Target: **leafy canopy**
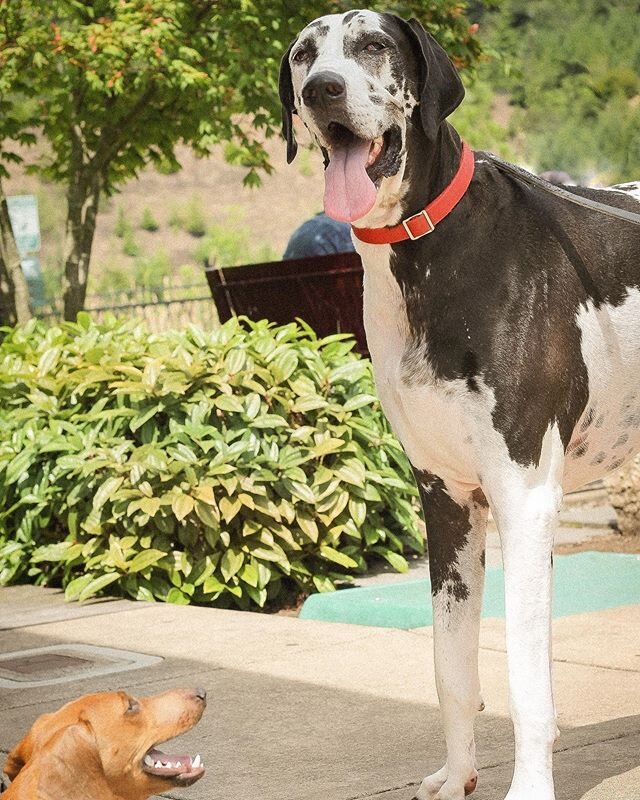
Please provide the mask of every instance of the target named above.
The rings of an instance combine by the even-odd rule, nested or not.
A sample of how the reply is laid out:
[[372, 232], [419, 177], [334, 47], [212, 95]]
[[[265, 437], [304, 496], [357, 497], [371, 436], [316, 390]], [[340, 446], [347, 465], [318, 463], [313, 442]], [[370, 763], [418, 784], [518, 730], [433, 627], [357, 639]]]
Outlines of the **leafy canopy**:
[[534, 3], [521, 0], [504, 0], [496, 16], [487, 18], [486, 41], [506, 54], [516, 68], [501, 76], [494, 67], [490, 68], [492, 86], [509, 92], [518, 110], [512, 121], [513, 131], [523, 136], [525, 158], [539, 170], [566, 169], [575, 179], [609, 181], [636, 180], [640, 171], [640, 17], [637, 0], [617, 0], [605, 3], [600, 0], [568, 0], [560, 4], [551, 0], [538, 0]]
[[[55, 0], [0, 0], [0, 142], [13, 140], [23, 144], [33, 141], [33, 130], [40, 127], [52, 147], [49, 159], [40, 166], [52, 180], [68, 182], [78, 170], [78, 157], [84, 169], [100, 175], [103, 188], [110, 192], [120, 183], [134, 177], [147, 161], [175, 165], [175, 145], [182, 141], [204, 156], [216, 142], [234, 142], [233, 158], [249, 168], [247, 181], [254, 184], [259, 181], [257, 170], [271, 168], [261, 142], [279, 130], [279, 110], [276, 87], [280, 59], [290, 40], [307, 22], [323, 13], [342, 11], [354, 5], [347, 2], [273, 2], [269, 0]], [[480, 55], [480, 45], [464, 14], [464, 5], [456, 0], [397, 3], [398, 13], [418, 16], [435, 33], [460, 66], [471, 66]], [[19, 158], [0, 144], [0, 162]], [[78, 137], [82, 153], [74, 152], [75, 138], [69, 136], [70, 128]], [[380, 1], [372, 6], [389, 7]]]

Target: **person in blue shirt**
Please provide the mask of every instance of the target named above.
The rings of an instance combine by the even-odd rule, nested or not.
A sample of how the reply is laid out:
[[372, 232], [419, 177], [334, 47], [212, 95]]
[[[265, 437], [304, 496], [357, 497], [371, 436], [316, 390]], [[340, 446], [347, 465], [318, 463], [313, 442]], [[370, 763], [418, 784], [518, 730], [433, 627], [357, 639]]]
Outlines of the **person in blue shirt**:
[[301, 224], [293, 233], [290, 238], [283, 256], [283, 260], [309, 257], [337, 253], [353, 252], [354, 248], [350, 234], [351, 227], [349, 223], [335, 221], [324, 213], [320, 213]]

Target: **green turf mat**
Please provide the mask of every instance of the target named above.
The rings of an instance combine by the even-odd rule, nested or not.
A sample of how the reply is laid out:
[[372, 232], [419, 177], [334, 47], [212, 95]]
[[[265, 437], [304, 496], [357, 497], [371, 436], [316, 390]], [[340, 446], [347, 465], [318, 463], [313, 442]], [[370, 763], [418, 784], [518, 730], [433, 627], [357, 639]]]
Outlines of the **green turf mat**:
[[[640, 604], [640, 556], [626, 554], [586, 552], [568, 556], [557, 556], [554, 560], [554, 591], [553, 616], [558, 617], [632, 604]], [[315, 594], [306, 599], [300, 613], [300, 618], [357, 624], [381, 627], [412, 628], [432, 625], [432, 615], [429, 580], [416, 580], [341, 590], [331, 593]], [[487, 569], [482, 616], [487, 617], [504, 617], [503, 573], [501, 568]]]

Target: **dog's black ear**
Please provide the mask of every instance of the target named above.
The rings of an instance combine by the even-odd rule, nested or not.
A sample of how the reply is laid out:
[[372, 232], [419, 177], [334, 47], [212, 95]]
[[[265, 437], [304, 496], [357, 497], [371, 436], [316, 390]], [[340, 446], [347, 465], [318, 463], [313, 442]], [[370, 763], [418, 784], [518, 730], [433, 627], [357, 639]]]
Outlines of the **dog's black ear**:
[[419, 82], [421, 123], [426, 135], [431, 141], [435, 140], [439, 126], [454, 109], [461, 103], [465, 93], [464, 87], [458, 73], [447, 54], [434, 38], [422, 26], [418, 20], [412, 19], [402, 24], [414, 46], [416, 54], [419, 58]]
[[293, 127], [293, 120], [292, 116], [295, 112], [293, 87], [289, 60], [289, 56], [292, 48], [295, 43], [295, 40], [287, 50], [281, 61], [279, 79], [279, 95], [282, 106], [282, 131], [287, 143], [287, 162], [291, 163], [296, 156], [298, 147]]

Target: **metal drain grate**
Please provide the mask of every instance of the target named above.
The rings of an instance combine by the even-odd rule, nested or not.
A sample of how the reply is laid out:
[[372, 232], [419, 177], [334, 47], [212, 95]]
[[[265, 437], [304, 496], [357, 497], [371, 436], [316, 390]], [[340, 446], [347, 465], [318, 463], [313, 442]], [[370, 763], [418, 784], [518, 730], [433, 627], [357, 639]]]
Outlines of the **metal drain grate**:
[[87, 645], [68, 645], [50, 646], [0, 655], [0, 688], [25, 688], [42, 686], [152, 666], [162, 661], [162, 657], [146, 655], [134, 652]]

